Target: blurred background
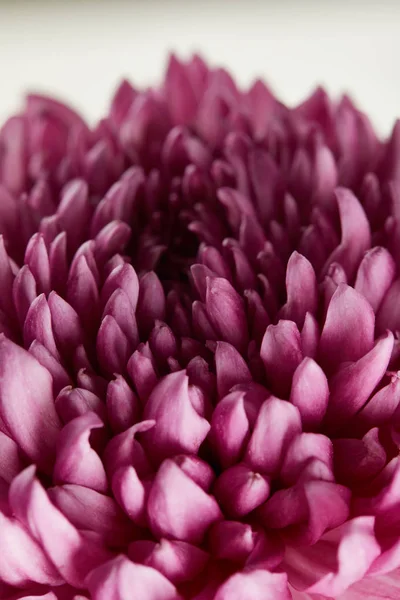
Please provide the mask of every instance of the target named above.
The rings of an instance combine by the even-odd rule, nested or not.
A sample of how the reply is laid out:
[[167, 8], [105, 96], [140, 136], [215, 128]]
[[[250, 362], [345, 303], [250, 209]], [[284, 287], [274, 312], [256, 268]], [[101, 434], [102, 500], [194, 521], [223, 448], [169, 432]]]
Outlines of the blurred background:
[[0, 0], [0, 122], [21, 106], [25, 90], [32, 90], [50, 93], [69, 101], [92, 122], [104, 114], [113, 90], [123, 76], [142, 86], [157, 83], [162, 75], [168, 51], [173, 50], [184, 58], [194, 51], [199, 52], [213, 64], [230, 68], [241, 85], [247, 85], [257, 76], [264, 77], [285, 103], [294, 104], [304, 99], [317, 84], [322, 84], [336, 97], [345, 92], [350, 93], [362, 110], [368, 113], [380, 133], [386, 136], [400, 110], [400, 81], [398, 70], [400, 51], [400, 3], [395, 0], [287, 0], [63, 0]]

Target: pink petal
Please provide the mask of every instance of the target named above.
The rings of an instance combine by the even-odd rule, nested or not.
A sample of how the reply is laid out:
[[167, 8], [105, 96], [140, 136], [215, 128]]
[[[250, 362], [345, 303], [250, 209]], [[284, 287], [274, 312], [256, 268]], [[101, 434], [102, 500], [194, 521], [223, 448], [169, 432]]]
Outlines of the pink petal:
[[120, 373], [124, 373], [126, 369], [126, 365], [132, 349], [127, 338], [114, 318], [107, 314], [102, 321], [97, 335], [96, 346], [97, 354], [100, 365], [105, 372], [109, 374]]
[[57, 235], [50, 245], [50, 265], [52, 286], [57, 293], [64, 294], [65, 292], [68, 275], [69, 265], [67, 258], [67, 237], [66, 232], [62, 232]]
[[70, 421], [61, 431], [58, 439], [57, 448], [57, 455], [53, 473], [53, 479], [56, 484], [69, 483], [84, 485], [100, 492], [105, 492], [108, 488], [108, 483], [106, 474], [101, 459], [97, 453], [91, 448], [89, 440], [92, 430], [104, 427], [104, 424], [98, 416], [92, 412], [87, 413]]
[[155, 369], [155, 362], [148, 344], [140, 344], [137, 349], [132, 355], [127, 364], [127, 370], [135, 386], [137, 392], [142, 403], [145, 403], [158, 382], [158, 376]]
[[44, 346], [55, 358], [59, 357], [52, 329], [51, 314], [47, 301], [44, 294], [40, 294], [31, 304], [26, 317], [23, 330], [24, 334], [24, 342], [26, 347], [30, 346], [35, 339]]
[[165, 321], [165, 316], [166, 304], [164, 291], [161, 283], [157, 276], [154, 272], [148, 272], [140, 279], [140, 287], [137, 308], [137, 317], [141, 327], [143, 327], [143, 333], [148, 334], [153, 327], [156, 320]]
[[106, 401], [108, 420], [111, 427], [114, 433], [119, 433], [128, 429], [138, 421], [141, 413], [141, 405], [137, 397], [124, 378], [120, 375], [116, 375], [116, 378], [108, 384]]
[[220, 397], [224, 397], [231, 389], [235, 385], [241, 383], [245, 383], [252, 380], [251, 375], [246, 363], [234, 346], [225, 342], [218, 342], [216, 348], [215, 355], [215, 359], [217, 378], [217, 383], [218, 393]]
[[400, 326], [400, 313], [398, 301], [400, 290], [400, 279], [396, 279], [392, 284], [386, 294], [380, 306], [377, 316], [377, 332], [383, 332], [387, 329], [394, 331], [398, 330]]
[[34, 340], [29, 348], [29, 352], [37, 359], [40, 364], [48, 370], [52, 377], [53, 381], [53, 390], [55, 396], [65, 387], [70, 385], [71, 383], [70, 377], [64, 368], [60, 363], [49, 351], [46, 347], [36, 340]]
[[291, 600], [291, 595], [288, 588], [286, 574], [280, 573], [272, 573], [268, 571], [260, 569], [248, 569], [233, 575], [219, 588], [213, 600]]
[[249, 420], [246, 413], [244, 401], [244, 394], [241, 392], [232, 392], [218, 403], [212, 415], [211, 426], [209, 437], [214, 451], [223, 468], [230, 466], [239, 460], [244, 448], [250, 432]]
[[87, 585], [93, 600], [128, 600], [128, 598], [140, 598], [144, 600], [179, 600], [180, 597], [175, 588], [164, 576], [153, 568], [142, 565], [135, 564], [122, 555], [114, 559], [94, 570], [90, 573], [87, 579]]
[[270, 486], [268, 478], [254, 472], [244, 464], [239, 463], [223, 472], [217, 480], [213, 488], [214, 494], [225, 513], [229, 516], [235, 518], [242, 517], [251, 512], [266, 501], [270, 492]]
[[364, 356], [357, 361], [340, 369], [330, 383], [331, 393], [326, 418], [328, 423], [335, 425], [352, 416], [363, 406], [376, 386], [380, 381], [385, 373], [389, 362], [393, 347], [393, 334], [388, 331], [386, 335], [378, 339], [372, 349]]
[[131, 303], [134, 312], [138, 303], [139, 287], [139, 281], [136, 273], [132, 265], [125, 263], [125, 264], [115, 268], [110, 274], [104, 284], [101, 294], [103, 303], [105, 304], [115, 290], [121, 288], [127, 295]]
[[375, 247], [366, 253], [359, 267], [354, 288], [360, 293], [369, 301], [376, 314], [389, 289], [395, 276], [396, 267], [393, 259], [389, 252], [384, 248], [380, 247]]
[[228, 342], [234, 346], [240, 351], [244, 351], [247, 346], [248, 337], [247, 324], [243, 301], [231, 285], [226, 279], [218, 278], [209, 278], [207, 281], [206, 304], [206, 309], [211, 321], [212, 325], [221, 336], [224, 341]]
[[307, 433], [301, 433], [293, 439], [287, 450], [282, 467], [280, 475], [286, 486], [294, 484], [305, 466], [311, 459], [315, 458], [327, 465], [331, 472], [333, 469], [333, 448], [331, 440], [327, 437], [321, 434]]
[[176, 356], [177, 352], [177, 341], [173, 332], [167, 324], [157, 321], [151, 333], [149, 340], [150, 347], [156, 360], [163, 364], [170, 357]]
[[360, 411], [355, 417], [355, 421], [359, 427], [369, 429], [374, 426], [380, 426], [391, 419], [400, 403], [400, 379], [397, 373], [392, 375], [390, 383], [386, 386], [377, 391], [374, 395]]
[[375, 317], [370, 304], [366, 299], [353, 289], [345, 284], [340, 284], [330, 302], [324, 326], [321, 335], [319, 350], [321, 361], [331, 369], [337, 368], [340, 363], [357, 360], [370, 351], [373, 347], [374, 337]]
[[90, 412], [97, 414], [104, 423], [106, 420], [106, 412], [104, 402], [92, 392], [83, 388], [73, 388], [69, 386], [60, 391], [55, 401], [55, 406], [58, 414], [63, 423], [67, 423], [76, 418]]
[[215, 479], [215, 475], [211, 466], [197, 456], [193, 455], [186, 455], [182, 454], [171, 458], [188, 477], [189, 477], [206, 492], [209, 491]]
[[338, 481], [353, 486], [360, 482], [371, 479], [379, 473], [385, 466], [387, 459], [386, 453], [379, 441], [379, 431], [377, 427], [369, 431], [361, 440], [357, 439], [337, 439], [333, 440], [335, 472]]
[[35, 234], [30, 240], [27, 246], [25, 254], [24, 262], [29, 266], [30, 270], [34, 277], [39, 291], [48, 294], [51, 288], [50, 279], [50, 266], [48, 254], [44, 239], [42, 234]]
[[299, 328], [303, 327], [305, 317], [307, 313], [315, 314], [318, 301], [318, 294], [316, 276], [313, 268], [310, 262], [298, 252], [294, 252], [289, 259], [287, 266], [286, 279], [287, 301], [281, 311], [280, 316], [284, 319], [292, 320], [297, 324]]
[[1, 308], [10, 316], [14, 315], [14, 304], [12, 292], [13, 292], [13, 288], [14, 276], [11, 269], [10, 260], [6, 249], [3, 235], [1, 233], [0, 238], [0, 287], [2, 290], [2, 296], [0, 302]]
[[136, 434], [146, 431], [155, 426], [155, 421], [143, 421], [134, 425], [129, 429], [111, 439], [106, 448], [103, 455], [103, 460], [107, 474], [111, 478], [118, 468], [128, 466], [134, 466], [140, 476], [151, 473], [152, 470], [147, 459], [142, 447], [135, 438]]
[[[48, 371], [33, 357], [27, 352], [2, 336], [0, 344], [0, 417], [12, 437], [26, 454], [46, 471], [50, 470], [54, 461], [55, 447], [60, 428], [60, 423], [55, 410], [52, 389], [52, 378]], [[17, 372], [19, 377], [14, 377]]]
[[146, 527], [147, 525], [146, 504], [149, 491], [139, 478], [136, 471], [133, 466], [127, 466], [121, 467], [114, 472], [112, 479], [112, 488], [114, 496], [118, 503], [131, 520], [139, 526]]
[[[196, 412], [191, 402], [189, 393], [188, 378], [185, 371], [179, 371], [168, 375], [158, 384], [147, 401], [143, 415], [144, 419], [154, 419], [156, 423], [155, 427], [144, 434], [143, 439], [147, 450], [151, 456], [160, 461], [165, 457], [183, 452], [186, 453], [197, 454], [199, 448], [209, 432], [210, 424]], [[173, 413], [174, 418], [170, 420]]]
[[165, 94], [170, 114], [172, 119], [175, 124], [179, 124], [190, 125], [196, 115], [197, 105], [196, 98], [194, 92], [186, 67], [172, 54], [169, 60], [167, 71], [165, 78]]
[[380, 552], [380, 547], [375, 538], [374, 531], [374, 519], [370, 517], [359, 517], [350, 521], [339, 528], [328, 533], [313, 547], [305, 549], [305, 551], [289, 550], [286, 557], [289, 569], [289, 579], [295, 587], [302, 589], [306, 586], [307, 593], [337, 598], [352, 584], [362, 579], [366, 574], [371, 564]]
[[10, 484], [13, 479], [23, 468], [23, 463], [20, 457], [18, 446], [13, 440], [4, 433], [0, 431], [0, 477]]
[[345, 270], [349, 281], [353, 277], [365, 251], [369, 249], [371, 245], [371, 233], [369, 223], [364, 211], [360, 203], [350, 190], [343, 188], [337, 188], [335, 192], [338, 204], [341, 224], [341, 243], [333, 252], [326, 262], [325, 269], [327, 269], [332, 262], [337, 262], [341, 264]]
[[245, 462], [250, 465], [253, 469], [261, 473], [274, 474], [279, 470], [288, 447], [293, 438], [302, 431], [300, 414], [297, 408], [288, 402], [274, 397], [270, 397], [263, 404], [258, 415], [252, 436], [248, 444], [245, 456]]
[[221, 521], [216, 523], [210, 528], [209, 535], [209, 542], [211, 551], [214, 556], [220, 559], [230, 560], [235, 562], [244, 563], [255, 547], [256, 535], [250, 525], [237, 521]]
[[113, 317], [127, 338], [132, 348], [137, 348], [139, 341], [139, 337], [138, 328], [134, 311], [130, 300], [125, 291], [119, 288], [111, 295], [104, 308], [103, 317], [109, 315]]
[[60, 351], [65, 357], [70, 358], [77, 347], [83, 343], [83, 332], [78, 315], [71, 305], [69, 304], [55, 292], [53, 291], [49, 294], [48, 301], [48, 305], [50, 309], [53, 332], [58, 347]]
[[10, 504], [17, 519], [26, 526], [31, 534], [38, 542], [67, 583], [78, 588], [84, 587], [84, 578], [89, 571], [106, 560], [109, 555], [101, 546], [80, 535], [76, 529], [50, 501], [45, 491], [40, 484], [34, 477], [34, 466], [27, 468], [14, 479], [10, 488]]
[[96, 281], [88, 265], [86, 258], [83, 254], [74, 264], [70, 270], [67, 285], [67, 300], [79, 315], [85, 328], [92, 330], [96, 326], [99, 308], [99, 295]]
[[61, 485], [49, 489], [48, 493], [51, 500], [69, 522], [78, 529], [96, 532], [105, 543], [112, 547], [120, 547], [128, 543], [134, 534], [135, 528], [113, 498], [102, 494], [90, 488], [74, 484]]
[[162, 464], [154, 480], [150, 493], [147, 507], [149, 523], [154, 534], [158, 537], [172, 537], [176, 539], [196, 544], [200, 543], [210, 525], [221, 518], [221, 513], [217, 503], [213, 497], [208, 495], [172, 461], [167, 459]]
[[40, 546], [28, 533], [22, 525], [15, 519], [7, 516], [0, 512], [0, 543], [2, 548], [7, 548], [7, 551], [2, 553], [2, 558], [0, 562], [0, 577], [1, 581], [17, 587], [23, 587], [27, 586], [31, 583], [53, 586], [57, 586], [63, 583], [63, 579]]
[[277, 325], [270, 325], [267, 329], [262, 342], [260, 355], [265, 367], [267, 378], [273, 392], [284, 397], [289, 395], [292, 377], [296, 369], [302, 360], [302, 355], [300, 334], [296, 324], [291, 321], [280, 320]]
[[319, 365], [312, 358], [305, 358], [296, 369], [293, 376], [292, 387], [290, 395], [290, 402], [299, 409], [304, 429], [315, 429], [322, 421], [328, 405], [329, 397], [329, 391], [328, 382], [325, 374]]
[[129, 547], [128, 554], [130, 559], [138, 563], [141, 563], [156, 569], [166, 577], [174, 584], [177, 585], [185, 581], [191, 581], [203, 571], [208, 561], [208, 554], [199, 548], [185, 542], [173, 540], [161, 539], [159, 543], [142, 541], [133, 542]]

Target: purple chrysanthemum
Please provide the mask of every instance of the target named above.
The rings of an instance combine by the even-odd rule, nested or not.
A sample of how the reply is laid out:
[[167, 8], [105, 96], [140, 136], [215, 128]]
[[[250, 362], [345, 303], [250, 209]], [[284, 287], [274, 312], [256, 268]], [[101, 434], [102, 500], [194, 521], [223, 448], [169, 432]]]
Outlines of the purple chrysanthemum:
[[140, 92], [124, 81], [113, 99], [109, 114], [92, 131], [73, 110], [49, 98], [29, 95], [24, 112], [8, 120], [0, 135], [0, 598], [54, 600], [350, 600], [400, 599], [400, 279], [400, 127], [397, 123], [389, 140], [379, 142], [367, 118], [346, 97], [334, 105], [321, 88], [295, 110], [283, 106], [260, 80], [243, 93], [223, 69], [210, 69], [196, 56], [184, 65], [172, 56], [162, 87]]

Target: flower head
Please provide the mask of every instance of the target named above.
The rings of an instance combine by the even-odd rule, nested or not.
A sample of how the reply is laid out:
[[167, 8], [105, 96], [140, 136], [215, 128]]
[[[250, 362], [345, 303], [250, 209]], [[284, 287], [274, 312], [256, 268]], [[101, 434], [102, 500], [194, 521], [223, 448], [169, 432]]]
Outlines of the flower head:
[[108, 114], [93, 130], [68, 106], [42, 96], [29, 95], [24, 111], [8, 120], [0, 132], [0, 593], [1, 599], [92, 600], [295, 600], [400, 598], [400, 342], [400, 127], [397, 123], [389, 140], [379, 141], [368, 120], [347, 97], [334, 104], [321, 88], [296, 109], [286, 108], [260, 80], [247, 91], [239, 90], [227, 71], [210, 68], [196, 55], [185, 64], [172, 57], [162, 86], [142, 92], [123, 81], [114, 97]]

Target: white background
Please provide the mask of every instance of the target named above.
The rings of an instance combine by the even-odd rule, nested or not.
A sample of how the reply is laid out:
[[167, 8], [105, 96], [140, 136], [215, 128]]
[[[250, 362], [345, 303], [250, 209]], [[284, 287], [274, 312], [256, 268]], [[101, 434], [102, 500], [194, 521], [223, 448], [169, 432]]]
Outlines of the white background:
[[174, 50], [184, 57], [192, 51], [199, 51], [214, 64], [220, 64], [231, 69], [241, 84], [246, 85], [257, 75], [267, 80], [284, 101], [293, 104], [304, 98], [316, 84], [322, 83], [336, 97], [344, 91], [349, 92], [369, 115], [380, 132], [386, 136], [400, 110], [400, 1], [384, 0], [380, 3], [367, 0], [339, 0], [329, 2], [322, 0], [217, 0], [187, 1], [171, 0], [125, 1], [65, 0], [61, 2], [46, 0], [0, 1], [0, 122], [22, 105], [24, 91], [31, 90], [50, 92], [71, 102], [92, 122], [105, 112], [111, 93], [123, 75], [141, 86], [155, 83], [160, 79], [168, 50]]

